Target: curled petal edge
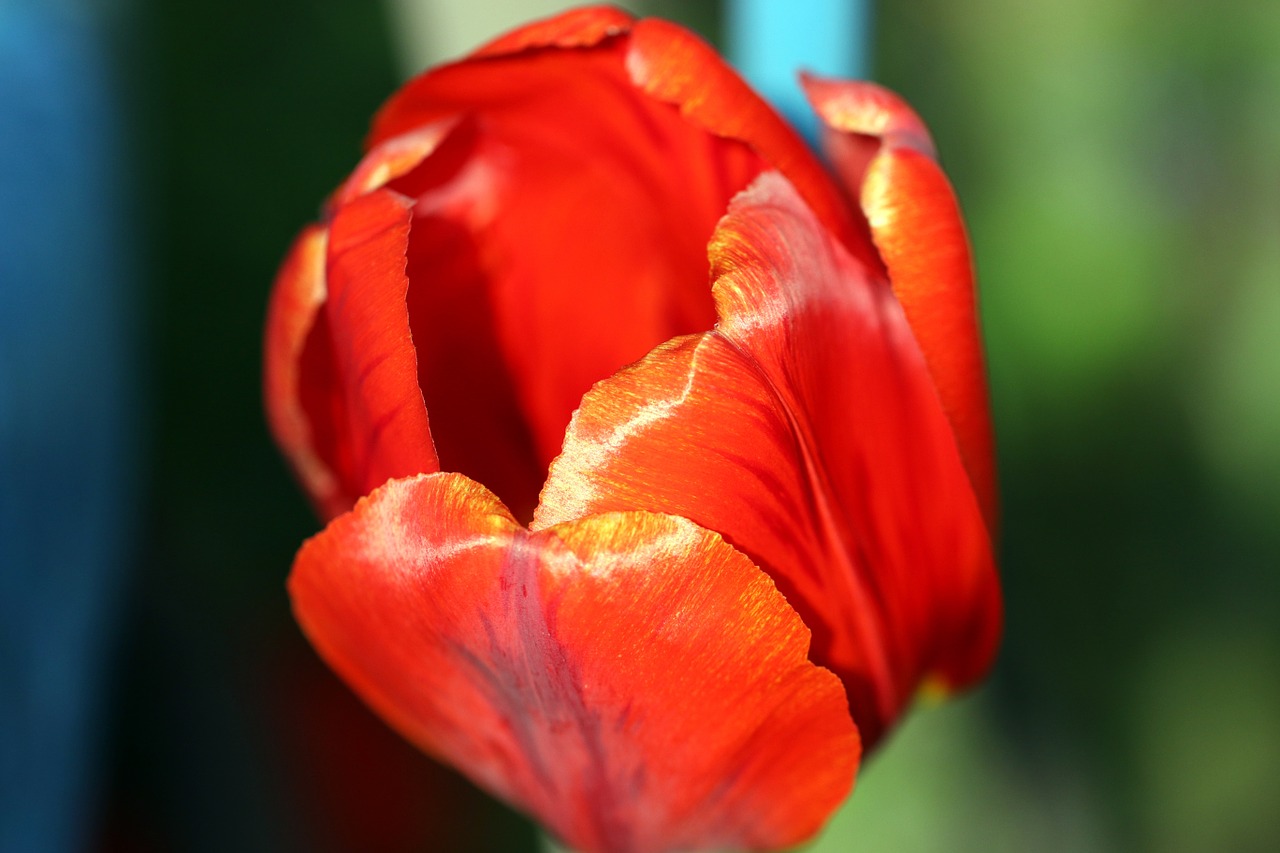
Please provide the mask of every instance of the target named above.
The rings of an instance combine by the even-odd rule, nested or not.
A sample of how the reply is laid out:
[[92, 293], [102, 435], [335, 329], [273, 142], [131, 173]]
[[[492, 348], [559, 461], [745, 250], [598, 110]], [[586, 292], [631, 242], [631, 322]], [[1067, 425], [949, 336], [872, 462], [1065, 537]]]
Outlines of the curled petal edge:
[[869, 277], [825, 230], [782, 176], [767, 172], [735, 200], [712, 243], [720, 321], [715, 331], [667, 342], [589, 391], [568, 430], [563, 452], [553, 464], [534, 518], [534, 529], [593, 513], [638, 508], [681, 515], [720, 533], [772, 575], [814, 632], [816, 657], [843, 677], [865, 744], [872, 745], [897, 718], [923, 679], [958, 687], [972, 682], [990, 666], [1000, 634], [1001, 606], [989, 536], [940, 401], [901, 308], [881, 280]]
[[927, 363], [988, 526], [994, 536], [997, 530], [998, 508], [993, 430], [977, 307], [977, 288], [967, 234], [953, 188], [936, 160], [934, 144], [922, 119], [896, 94], [871, 83], [825, 79], [807, 75], [801, 79], [812, 106], [826, 126], [825, 148], [850, 197], [860, 205], [891, 283]]
[[619, 9], [607, 5], [572, 9], [546, 19], [527, 24], [486, 44], [472, 53], [471, 57], [486, 57], [506, 55], [528, 49], [549, 47], [566, 48], [590, 47], [609, 37], [626, 32], [635, 22], [634, 17]]
[[346, 509], [351, 505], [343, 494], [336, 473], [321, 457], [302, 398], [303, 351], [326, 298], [325, 272], [328, 232], [323, 226], [311, 225], [304, 229], [292, 245], [274, 283], [268, 307], [264, 346], [264, 408], [271, 431], [319, 514], [326, 519]]
[[389, 479], [440, 470], [418, 377], [417, 358], [409, 323], [406, 262], [413, 201], [387, 189], [377, 189], [338, 208], [330, 224], [326, 268], [328, 295], [324, 308], [328, 324], [317, 332], [325, 335], [337, 379], [335, 400], [327, 407], [318, 407], [313, 416], [313, 426], [325, 416], [333, 437], [335, 465], [350, 502]]

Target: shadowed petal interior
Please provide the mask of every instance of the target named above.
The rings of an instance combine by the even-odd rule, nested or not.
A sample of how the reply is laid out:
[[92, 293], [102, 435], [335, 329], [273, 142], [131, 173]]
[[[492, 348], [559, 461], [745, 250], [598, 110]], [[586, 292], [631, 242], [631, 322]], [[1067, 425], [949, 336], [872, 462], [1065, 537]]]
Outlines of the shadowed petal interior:
[[638, 92], [626, 69], [626, 39], [622, 35], [605, 37], [589, 49], [532, 49], [444, 66], [413, 81], [380, 113], [372, 140], [379, 145], [430, 122], [457, 121], [447, 140], [416, 168], [387, 185], [416, 201], [409, 253], [411, 323], [419, 354], [420, 378], [443, 468], [462, 472], [494, 488], [522, 520], [530, 518], [548, 463], [558, 453], [570, 415], [590, 386], [671, 337], [709, 328], [715, 319], [704, 256], [706, 243], [730, 199], [764, 168], [761, 159], [743, 142], [722, 138], [685, 119], [678, 107]]

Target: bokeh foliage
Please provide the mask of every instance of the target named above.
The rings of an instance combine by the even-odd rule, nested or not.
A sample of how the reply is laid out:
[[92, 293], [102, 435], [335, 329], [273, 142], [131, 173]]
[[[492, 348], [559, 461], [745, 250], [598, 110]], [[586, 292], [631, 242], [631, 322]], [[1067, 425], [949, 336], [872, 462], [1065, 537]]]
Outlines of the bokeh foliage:
[[[1280, 848], [1280, 639], [1276, 623], [1280, 537], [1280, 23], [1280, 6], [1239, 0], [1210, 9], [1189, 0], [1055, 0], [1039, 3], [926, 1], [878, 8], [875, 77], [904, 94], [930, 123], [969, 218], [980, 271], [1004, 488], [1003, 563], [1009, 618], [1004, 652], [990, 685], [958, 703], [919, 712], [867, 767], [851, 805], [839, 816], [819, 849], [930, 851], [1260, 851]], [[266, 436], [259, 403], [260, 329], [270, 278], [289, 240], [356, 160], [369, 116], [398, 80], [384, 9], [356, 1], [140, 0], [123, 53], [136, 98], [136, 165], [148, 216], [150, 365], [153, 419], [148, 522], [117, 701], [115, 769], [105, 807], [108, 845], [123, 849], [351, 849], [344, 839], [380, 808], [398, 816], [366, 849], [515, 849], [533, 844], [528, 826], [408, 751], [367, 732], [372, 724], [310, 655], [289, 616], [282, 585], [295, 547], [317, 527]], [[365, 775], [390, 776], [397, 806], [362, 789]], [[698, 4], [694, 24], [706, 28], [709, 4]]]

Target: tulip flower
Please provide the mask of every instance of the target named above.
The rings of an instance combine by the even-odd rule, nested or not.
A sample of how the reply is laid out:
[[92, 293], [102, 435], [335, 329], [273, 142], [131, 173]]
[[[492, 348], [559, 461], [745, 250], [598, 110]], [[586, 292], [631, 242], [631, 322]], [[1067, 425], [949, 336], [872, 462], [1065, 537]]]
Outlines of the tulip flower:
[[850, 790], [862, 750], [877, 743], [923, 686], [961, 689], [988, 670], [999, 638], [1001, 605], [991, 546], [995, 512], [992, 439], [969, 253], [957, 205], [922, 122], [897, 97], [869, 84], [806, 78], [805, 89], [825, 128], [829, 167], [708, 47], [674, 24], [589, 8], [530, 25], [409, 82], [376, 115], [364, 160], [328, 201], [322, 223], [304, 229], [280, 270], [268, 312], [265, 399], [273, 433], [328, 527], [300, 550], [288, 585], [298, 620], [320, 655], [402, 736], [531, 815], [578, 851], [774, 850], [811, 838]]

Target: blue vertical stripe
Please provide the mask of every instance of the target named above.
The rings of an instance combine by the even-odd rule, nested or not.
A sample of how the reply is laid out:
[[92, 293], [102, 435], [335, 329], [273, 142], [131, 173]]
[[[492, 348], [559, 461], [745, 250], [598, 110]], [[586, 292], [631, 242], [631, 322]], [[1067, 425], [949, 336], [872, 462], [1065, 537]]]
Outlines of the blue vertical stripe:
[[798, 84], [797, 73], [803, 69], [820, 75], [847, 78], [865, 78], [869, 71], [869, 43], [871, 12], [869, 0], [726, 0], [726, 37], [730, 59], [753, 86], [802, 132], [811, 143], [816, 139], [818, 127]]
[[91, 849], [109, 663], [116, 636], [136, 494], [135, 401], [132, 325], [135, 312], [130, 215], [121, 168], [120, 131], [103, 30], [65, 2], [0, 0], [0, 853], [68, 853]]

